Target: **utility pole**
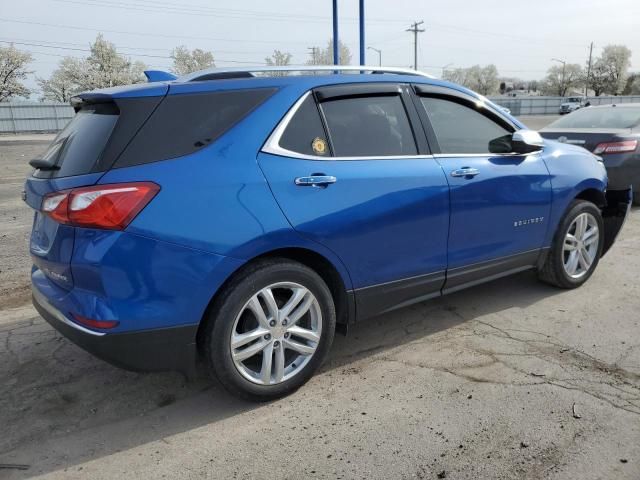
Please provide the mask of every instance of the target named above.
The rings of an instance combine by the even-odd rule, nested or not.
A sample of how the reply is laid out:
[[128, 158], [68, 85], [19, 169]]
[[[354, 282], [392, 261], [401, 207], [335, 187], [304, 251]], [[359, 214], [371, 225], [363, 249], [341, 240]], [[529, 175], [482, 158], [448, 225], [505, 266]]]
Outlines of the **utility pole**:
[[426, 30], [417, 28], [425, 22], [421, 21], [419, 22], [414, 22], [410, 28], [405, 30], [409, 32], [413, 32], [414, 36], [414, 70], [417, 70], [418, 60], [417, 46], [418, 44], [418, 33], [422, 33]]
[[308, 51], [309, 49], [311, 54], [312, 60], [312, 65], [317, 65], [318, 63], [318, 47], [307, 47]]
[[382, 51], [379, 49], [370, 46], [366, 48], [374, 51], [377, 52], [379, 59], [379, 66], [382, 66]]
[[590, 47], [589, 58], [588, 63], [588, 67], [585, 85], [585, 92], [584, 94], [586, 98], [588, 93], [589, 82], [592, 65], [593, 42], [591, 42]]

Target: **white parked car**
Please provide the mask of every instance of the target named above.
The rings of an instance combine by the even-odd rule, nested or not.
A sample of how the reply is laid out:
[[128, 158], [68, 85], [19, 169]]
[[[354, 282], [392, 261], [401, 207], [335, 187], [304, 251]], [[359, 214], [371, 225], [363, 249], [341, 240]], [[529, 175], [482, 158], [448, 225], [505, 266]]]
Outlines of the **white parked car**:
[[579, 96], [573, 97], [567, 97], [565, 102], [562, 103], [559, 110], [559, 115], [567, 114], [579, 109], [585, 106], [586, 98]]

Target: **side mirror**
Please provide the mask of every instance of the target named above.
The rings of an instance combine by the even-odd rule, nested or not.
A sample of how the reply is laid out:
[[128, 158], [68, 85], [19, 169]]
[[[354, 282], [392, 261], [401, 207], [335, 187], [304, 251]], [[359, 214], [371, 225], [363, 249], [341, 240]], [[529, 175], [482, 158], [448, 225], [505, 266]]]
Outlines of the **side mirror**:
[[489, 149], [490, 153], [503, 154], [511, 153], [524, 154], [532, 153], [541, 150], [544, 144], [542, 137], [537, 132], [529, 130], [518, 130], [512, 134], [499, 137], [490, 141], [489, 144]]
[[512, 144], [512, 151], [515, 153], [526, 154], [540, 151], [544, 145], [544, 140], [538, 132], [524, 129], [523, 130], [519, 130], [513, 133], [511, 142]]

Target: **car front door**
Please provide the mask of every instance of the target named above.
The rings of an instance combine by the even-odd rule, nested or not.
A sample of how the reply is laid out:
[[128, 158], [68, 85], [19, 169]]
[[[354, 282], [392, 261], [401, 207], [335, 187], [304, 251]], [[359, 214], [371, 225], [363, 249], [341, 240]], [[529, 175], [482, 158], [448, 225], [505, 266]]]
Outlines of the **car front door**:
[[382, 83], [378, 84], [355, 84], [327, 87], [308, 92], [294, 105], [268, 140], [259, 155], [259, 163], [282, 210], [296, 231], [330, 249], [339, 256], [349, 272], [355, 292], [358, 319], [384, 312], [420, 297], [425, 298], [439, 294], [445, 278], [449, 213], [449, 189], [442, 169], [430, 154], [423, 134], [415, 136], [414, 129], [420, 123], [407, 86]]
[[516, 127], [482, 101], [445, 87], [427, 86], [416, 86], [416, 105], [425, 124], [425, 129], [436, 158], [446, 174], [451, 190], [451, 216], [448, 249], [448, 269], [445, 292], [498, 275], [526, 268], [536, 264], [546, 234], [552, 194], [549, 172], [540, 153], [522, 155], [510, 153], [496, 154], [489, 151], [489, 141], [512, 134]]

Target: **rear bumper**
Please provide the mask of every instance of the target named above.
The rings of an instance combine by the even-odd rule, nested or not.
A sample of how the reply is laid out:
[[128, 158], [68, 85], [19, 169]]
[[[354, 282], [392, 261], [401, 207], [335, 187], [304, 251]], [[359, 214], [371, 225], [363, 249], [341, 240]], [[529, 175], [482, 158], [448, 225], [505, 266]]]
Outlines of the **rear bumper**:
[[71, 320], [49, 302], [36, 286], [32, 286], [33, 304], [43, 318], [64, 336], [88, 352], [105, 361], [121, 368], [134, 371], [156, 371], [175, 370], [180, 371], [189, 377], [193, 376], [196, 359], [196, 341], [197, 325], [188, 325], [131, 332], [113, 333], [100, 332], [87, 329]]
[[620, 154], [606, 155], [604, 158], [605, 166], [608, 176], [608, 188], [611, 190], [625, 190], [632, 184], [634, 192], [640, 191], [640, 154], [632, 153], [634, 154]]
[[627, 188], [623, 190], [607, 190], [606, 195], [607, 204], [603, 210], [604, 232], [604, 243], [602, 253], [603, 256], [611, 247], [615, 241], [625, 222], [632, 204], [632, 188]]

